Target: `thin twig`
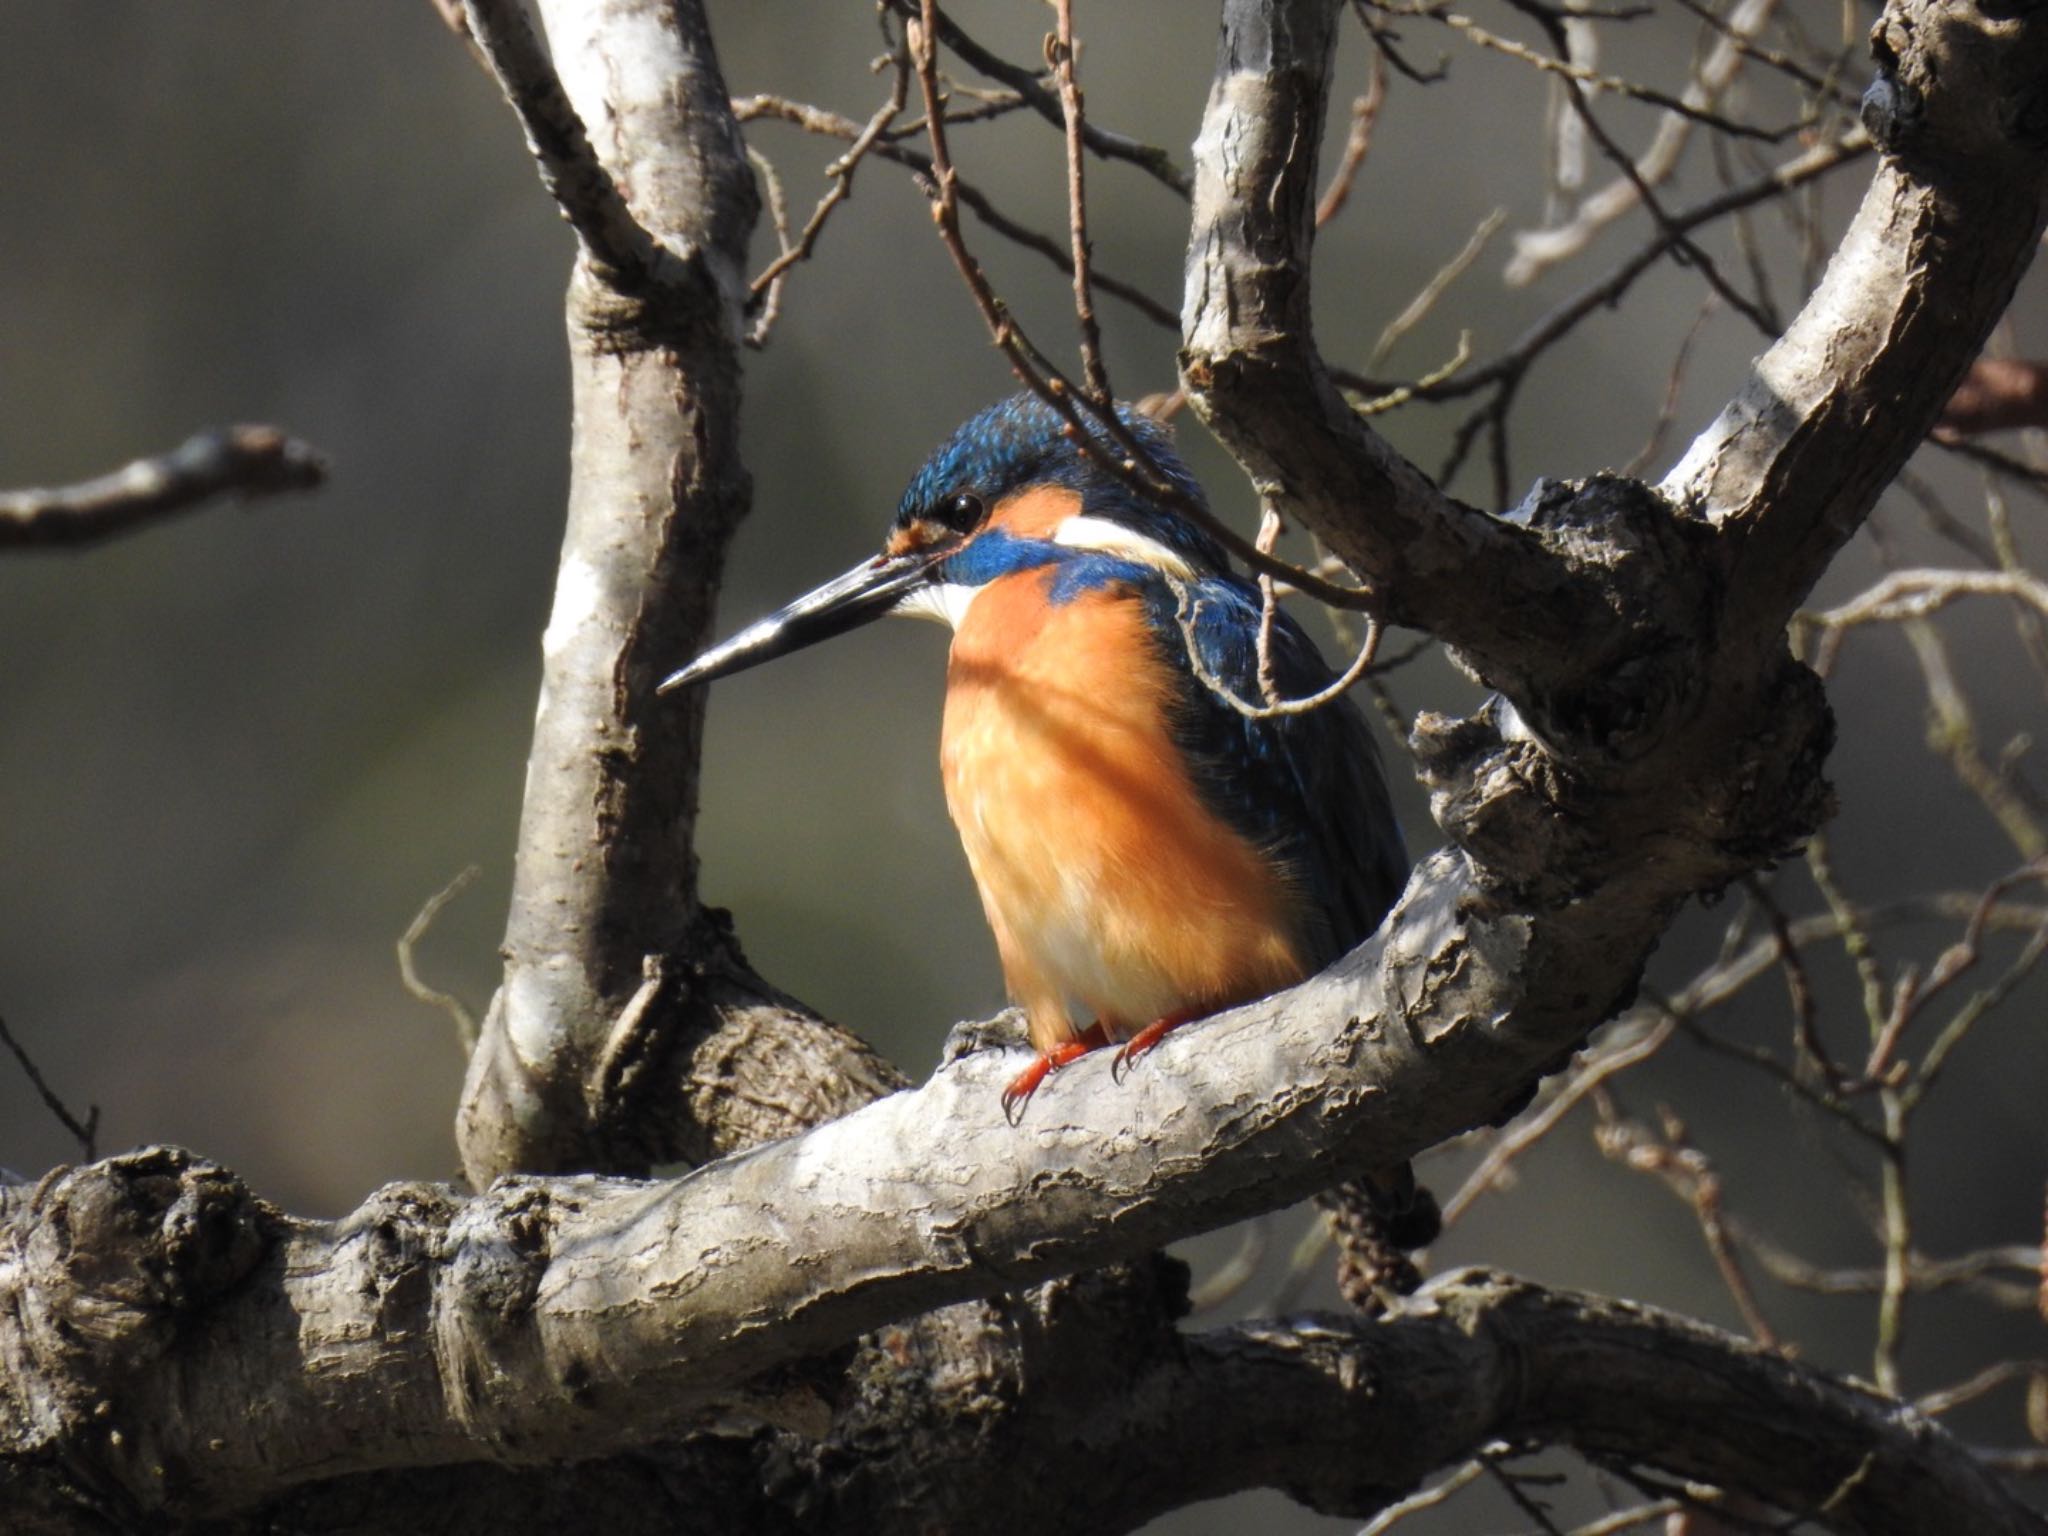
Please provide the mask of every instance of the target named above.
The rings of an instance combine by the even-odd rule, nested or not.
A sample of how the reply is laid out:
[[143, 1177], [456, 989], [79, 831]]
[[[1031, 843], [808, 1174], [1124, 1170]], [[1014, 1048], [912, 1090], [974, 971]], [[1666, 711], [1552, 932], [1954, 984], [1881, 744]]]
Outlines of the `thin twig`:
[[[1364, 640], [1345, 671], [1312, 695], [1282, 699], [1275, 689], [1263, 704], [1244, 699], [1204, 660], [1196, 631], [1203, 601], [1183, 580], [1170, 574], [1166, 578], [1177, 599], [1176, 619], [1189, 663], [1196, 676], [1213, 695], [1246, 719], [1265, 720], [1305, 714], [1333, 703], [1360, 680], [1373, 663], [1384, 628], [1377, 619], [1367, 614]], [[1270, 666], [1260, 673], [1262, 689], [1271, 686]], [[1270, 634], [1269, 620], [1261, 626]]]
[[1109, 406], [1113, 398], [1101, 354], [1101, 336], [1094, 310], [1090, 276], [1090, 244], [1087, 231], [1085, 187], [1085, 103], [1076, 75], [1076, 45], [1073, 32], [1072, 0], [1054, 0], [1057, 32], [1049, 39], [1047, 53], [1057, 83], [1064, 121], [1073, 290], [1085, 389], [1089, 397], [1099, 405]]
[[[1503, 278], [1511, 286], [1523, 286], [1536, 280], [1547, 269], [1578, 254], [1602, 230], [1671, 176], [1692, 128], [1691, 115], [1668, 109], [1660, 120], [1649, 147], [1639, 158], [1631, 157], [1607, 140], [1610, 157], [1623, 174], [1583, 202], [1570, 223], [1551, 229], [1519, 232], [1514, 238], [1516, 253]], [[1691, 108], [1706, 109], [1720, 96], [1740, 68], [1743, 53], [1726, 38], [1703, 62], [1679, 99]], [[1775, 0], [1743, 0], [1728, 20], [1727, 34], [1745, 39], [1760, 30], [1775, 7]], [[1579, 82], [1568, 74], [1562, 77], [1588, 130], [1604, 141], [1605, 135], [1588, 115]], [[1560, 55], [1566, 53], [1553, 22], [1546, 26]], [[1528, 14], [1534, 8], [1519, 6]]]
[[1681, 340], [1667, 376], [1665, 392], [1649, 435], [1642, 447], [1619, 472], [1623, 477], [1638, 478], [1660, 450], [1663, 440], [1676, 418], [1680, 394], [1693, 347], [1720, 304], [1719, 295], [1710, 290], [1704, 297], [1692, 323]]
[[[1376, 368], [1399, 341], [1431, 312], [1444, 294], [1476, 261], [1493, 235], [1505, 221], [1506, 209], [1496, 208], [1479, 223], [1458, 251], [1424, 285], [1402, 310], [1382, 330], [1367, 361], [1367, 369]], [[1418, 388], [1426, 388], [1432, 380], [1418, 381]]]
[[472, 864], [464, 869], [424, 903], [397, 942], [396, 948], [401, 980], [408, 993], [418, 1000], [443, 1010], [454, 1023], [460, 1048], [466, 1061], [475, 1048], [478, 1032], [474, 1014], [453, 994], [433, 987], [421, 978], [415, 966], [415, 948], [446, 905], [471, 884], [481, 873], [480, 866]]
[[1495, 1142], [1486, 1155], [1442, 1209], [1441, 1220], [1446, 1229], [1456, 1222], [1479, 1197], [1496, 1187], [1522, 1155], [1552, 1132], [1568, 1113], [1612, 1077], [1650, 1059], [1667, 1042], [1677, 1025], [1668, 1016], [1645, 1031], [1637, 1031], [1623, 1044], [1605, 1049], [1577, 1070], [1568, 1083], [1543, 1106], [1509, 1128]]
[[[793, 124], [808, 132], [852, 142], [862, 132], [860, 123], [817, 107], [767, 94], [733, 98], [734, 115], [742, 123], [769, 116]], [[1069, 250], [1048, 236], [1011, 220], [978, 187], [955, 174], [956, 200], [996, 234], [1047, 259], [1070, 277], [1073, 269]], [[1092, 274], [1094, 288], [1122, 300], [1154, 324], [1178, 332], [1178, 316], [1174, 309], [1129, 283], [1097, 269]], [[894, 142], [890, 134], [871, 150], [873, 155], [904, 167], [929, 186], [935, 183], [931, 158]], [[972, 114], [949, 111], [946, 118], [948, 125], [972, 118]]]
[[[2030, 1276], [2043, 1258], [2042, 1249], [2021, 1245], [2002, 1245], [1935, 1261], [1916, 1251], [1908, 1256], [1907, 1285], [1916, 1295], [1952, 1289], [1971, 1290], [2005, 1306], [2030, 1307], [2033, 1287], [2009, 1284], [1992, 1278], [1996, 1271], [2007, 1270]], [[1883, 1269], [1872, 1267], [1826, 1269], [1804, 1259], [1733, 1218], [1728, 1219], [1730, 1233], [1774, 1281], [1786, 1287], [1825, 1296], [1875, 1296], [1886, 1283]]]
[[1334, 219], [1347, 203], [1358, 175], [1369, 153], [1374, 128], [1385, 99], [1387, 74], [1384, 51], [1376, 47], [1372, 50], [1367, 92], [1353, 101], [1349, 128], [1344, 148], [1330, 181], [1318, 203], [1314, 217], [1316, 229], [1320, 229]]
[[269, 426], [246, 425], [196, 435], [168, 453], [135, 461], [119, 471], [67, 487], [26, 489], [0, 493], [0, 548], [77, 546], [92, 543], [192, 509], [223, 493], [249, 497], [316, 488], [327, 478], [326, 459], [310, 446]]
[[1604, 1088], [1594, 1094], [1603, 1115], [1596, 1140], [1603, 1153], [1635, 1170], [1654, 1174], [1692, 1207], [1703, 1238], [1730, 1295], [1753, 1337], [1765, 1348], [1781, 1348], [1779, 1337], [1761, 1310], [1724, 1216], [1721, 1177], [1710, 1158], [1690, 1141], [1683, 1123], [1668, 1110], [1662, 1111], [1660, 1134], [1639, 1122], [1622, 1119], [1612, 1111]]
[[[1004, 60], [979, 44], [950, 19], [920, 0], [893, 0], [899, 11], [909, 18], [922, 17], [929, 36], [941, 43], [974, 69], [1016, 91], [1026, 104], [1049, 122], [1063, 127], [1065, 117], [1055, 92], [1047, 91], [1039, 75]], [[1192, 177], [1175, 164], [1165, 150], [1089, 124], [1083, 130], [1083, 140], [1090, 151], [1101, 157], [1121, 160], [1134, 164], [1185, 200], [1192, 198]]]
[[48, 1084], [34, 1061], [13, 1035], [4, 1018], [0, 1015], [0, 1040], [16, 1059], [44, 1104], [79, 1144], [87, 1163], [97, 1160], [96, 1139], [101, 1112], [97, 1104], [91, 1105], [82, 1123]]
[[[815, 206], [800, 235], [792, 243], [785, 238], [779, 254], [749, 285], [748, 311], [758, 316], [747, 337], [750, 346], [759, 347], [764, 343], [779, 309], [783, 284], [791, 268], [810, 257], [828, 218], [852, 193], [854, 176], [861, 162], [902, 111], [907, 101], [909, 66], [903, 47], [897, 44], [883, 60], [891, 72], [891, 87], [885, 100], [855, 136], [849, 148], [824, 169], [833, 184]], [[777, 216], [778, 235], [782, 235], [787, 220]]]
[[1409, 1517], [1441, 1505], [1485, 1474], [1486, 1468], [1482, 1462], [1474, 1460], [1465, 1463], [1433, 1485], [1390, 1504], [1358, 1532], [1356, 1536], [1383, 1536]]
[[464, 0], [471, 31], [505, 97], [520, 120], [544, 186], [574, 230], [587, 258], [601, 267], [623, 289], [651, 284], [665, 268], [666, 255], [628, 208], [617, 185], [592, 148], [585, 125], [566, 94], [549, 55], [520, 0]]
[[2048, 1363], [2040, 1360], [2005, 1360], [1990, 1365], [1952, 1386], [1919, 1396], [1913, 1405], [1920, 1412], [1933, 1418], [1975, 1400], [2011, 1381], [2031, 1379], [2048, 1368]]
[[[1475, 369], [1415, 391], [1417, 397], [1431, 402], [1467, 397], [1520, 380], [1538, 358], [1593, 313], [1614, 306], [1635, 282], [1674, 247], [1674, 234], [1690, 232], [1737, 211], [1778, 197], [1858, 160], [1871, 151], [1868, 133], [1856, 127], [1837, 139], [1819, 144], [1736, 188], [1725, 191], [1670, 216], [1669, 224], [1608, 274], [1556, 306], [1530, 326], [1505, 351]], [[1365, 393], [1382, 393], [1397, 386], [1392, 382], [1333, 368], [1331, 377], [1344, 386]]]

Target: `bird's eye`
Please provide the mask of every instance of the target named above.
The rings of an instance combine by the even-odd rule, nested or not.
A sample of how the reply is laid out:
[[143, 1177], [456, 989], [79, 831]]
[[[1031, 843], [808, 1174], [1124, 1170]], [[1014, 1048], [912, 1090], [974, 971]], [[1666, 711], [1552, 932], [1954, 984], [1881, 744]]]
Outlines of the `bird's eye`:
[[963, 491], [954, 495], [943, 504], [938, 513], [939, 520], [958, 532], [970, 532], [979, 525], [985, 513], [985, 504], [977, 494]]

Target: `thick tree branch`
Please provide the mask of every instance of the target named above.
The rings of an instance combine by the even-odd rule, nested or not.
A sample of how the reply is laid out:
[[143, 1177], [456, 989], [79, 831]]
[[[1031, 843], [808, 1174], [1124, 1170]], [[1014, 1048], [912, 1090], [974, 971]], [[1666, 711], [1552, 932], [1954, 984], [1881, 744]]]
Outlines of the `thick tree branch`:
[[521, 0], [465, 0], [463, 35], [473, 40], [520, 120], [543, 182], [578, 237], [585, 256], [612, 284], [637, 291], [653, 280], [665, 255], [630, 211], [611, 176], [592, 149], [584, 123], [562, 89], [551, 60]]
[[1937, 419], [2033, 257], [2048, 211], [2048, 22], [2035, 7], [1894, 4], [1871, 35], [1879, 75], [1865, 96], [1864, 119], [1885, 157], [1821, 283], [1786, 333], [1754, 364], [1746, 387], [1671, 471], [1660, 490], [1682, 510], [1720, 529], [1741, 631], [1754, 634], [1784, 623]]
[[[4, 1420], [63, 1459], [20, 1454], [5, 1463], [11, 1508], [48, 1530], [80, 1529], [85, 1515], [136, 1526], [272, 1501], [299, 1484], [387, 1466], [551, 1462], [666, 1439], [708, 1409], [781, 1423], [784, 1458], [834, 1434], [833, 1372], [783, 1374], [736, 1396], [712, 1386], [698, 1324], [730, 1294], [717, 1264], [691, 1278], [669, 1267], [662, 1248], [697, 1241], [674, 1217], [710, 1173], [655, 1189], [586, 1179], [520, 1183], [459, 1204], [435, 1189], [393, 1187], [333, 1227], [283, 1219], [218, 1169], [159, 1148], [50, 1178], [0, 1231]], [[1445, 1277], [1396, 1318], [1256, 1324], [1186, 1340], [1122, 1310], [1107, 1318], [1076, 1297], [1080, 1352], [1060, 1348], [1057, 1310], [961, 1317], [1021, 1345], [1025, 1367], [995, 1417], [952, 1421], [980, 1453], [952, 1465], [960, 1504], [989, 1512], [978, 1530], [1118, 1531], [1189, 1498], [1276, 1484], [1326, 1511], [1363, 1516], [1493, 1439], [1573, 1445], [1586, 1454], [1740, 1489], [1845, 1532], [2038, 1531], [2040, 1524], [1935, 1425], [1895, 1403], [1704, 1327], [1652, 1311], [1470, 1272]], [[897, 1503], [761, 1511], [759, 1529], [888, 1531], [927, 1528], [932, 1507]], [[682, 1508], [703, 1523], [732, 1515], [727, 1477], [687, 1486]], [[771, 1340], [789, 1331], [773, 1310], [745, 1308], [726, 1325]], [[1066, 1246], [1043, 1199], [1039, 1233]], [[1030, 1444], [1053, 1461], [1007, 1454]]]
[[[1183, 303], [1181, 370], [1192, 403], [1252, 477], [1262, 496], [1302, 519], [1375, 588], [1383, 619], [1429, 629], [1447, 642], [1477, 651], [1505, 648], [1505, 612], [1543, 563], [1528, 534], [1444, 496], [1417, 467], [1402, 458], [1344, 401], [1314, 347], [1309, 276], [1317, 192], [1317, 161], [1340, 8], [1335, 0], [1228, 0], [1215, 80], [1196, 147], [1196, 188]], [[1540, 602], [1514, 614], [1521, 644], [1535, 635], [1562, 647], [1577, 639], [1568, 615]]]
[[96, 542], [190, 510], [223, 493], [249, 497], [316, 488], [327, 478], [327, 463], [316, 450], [272, 427], [251, 425], [197, 434], [169, 453], [135, 461], [119, 471], [68, 487], [0, 492], [0, 548], [74, 546]]
[[[775, 1105], [843, 1113], [894, 1080], [868, 1049], [753, 978], [720, 916], [699, 909], [692, 844], [703, 696], [657, 700], [653, 684], [707, 636], [727, 544], [746, 508], [750, 485], [737, 451], [742, 264], [759, 201], [700, 5], [630, 0], [600, 8], [543, 0], [551, 59], [515, 4], [473, 0], [474, 26], [527, 130], [545, 181], [585, 243], [568, 301], [574, 416], [569, 514], [552, 615], [543, 639], [544, 670], [506, 939], [506, 972], [474, 1054], [458, 1127], [466, 1168], [479, 1183], [509, 1169], [644, 1169], [655, 1161], [698, 1157], [798, 1128]], [[692, 1092], [698, 1048], [755, 1086], [752, 1098]]]

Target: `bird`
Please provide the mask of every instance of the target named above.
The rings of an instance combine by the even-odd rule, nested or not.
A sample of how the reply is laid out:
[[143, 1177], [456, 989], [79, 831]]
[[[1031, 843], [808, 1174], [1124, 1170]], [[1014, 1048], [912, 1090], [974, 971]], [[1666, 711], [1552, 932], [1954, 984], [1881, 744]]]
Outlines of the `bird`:
[[[1051, 1072], [1114, 1043], [1116, 1076], [1178, 1025], [1280, 990], [1316, 973], [1372, 935], [1404, 887], [1410, 866], [1371, 732], [1358, 709], [1344, 696], [1299, 713], [1260, 710], [1261, 591], [1233, 568], [1222, 544], [1182, 508], [1208, 505], [1163, 425], [1125, 404], [1116, 418], [1173, 494], [1150, 496], [1082, 450], [1082, 431], [1114, 462], [1126, 454], [1099, 422], [1075, 424], [1029, 391], [987, 407], [960, 426], [910, 478], [880, 553], [742, 630], [660, 682], [665, 693], [730, 675], [892, 614], [938, 620], [951, 627], [940, 754], [945, 797], [990, 926], [1010, 998], [1023, 1010], [1035, 1060], [1004, 1088], [1001, 1107], [1014, 1120]], [[1304, 697], [1328, 688], [1334, 677], [1309, 635], [1279, 608], [1267, 632], [1268, 676], [1283, 696]]]

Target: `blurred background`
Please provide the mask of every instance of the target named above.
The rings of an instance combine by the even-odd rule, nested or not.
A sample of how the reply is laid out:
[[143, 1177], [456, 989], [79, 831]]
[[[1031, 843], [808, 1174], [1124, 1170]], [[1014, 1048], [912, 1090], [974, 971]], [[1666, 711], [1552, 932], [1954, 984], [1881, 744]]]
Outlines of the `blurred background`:
[[[393, 945], [424, 900], [470, 863], [483, 871], [420, 945], [422, 971], [481, 1011], [493, 985], [566, 481], [567, 409], [560, 302], [571, 246], [494, 88], [423, 0], [319, 7], [236, 0], [183, 8], [16, 0], [0, 18], [0, 485], [62, 484], [168, 448], [200, 426], [269, 421], [318, 445], [334, 463], [323, 492], [210, 510], [88, 552], [0, 560], [0, 1014], [69, 1102], [101, 1108], [101, 1150], [178, 1141], [230, 1165], [295, 1214], [337, 1216], [384, 1180], [454, 1176], [451, 1121], [463, 1066], [450, 1021], [401, 989]], [[883, 626], [719, 686], [713, 697], [701, 837], [706, 898], [733, 909], [757, 967], [922, 1076], [949, 1025], [1002, 1004], [996, 960], [942, 803], [935, 763], [944, 640], [928, 626]], [[970, 410], [1013, 389], [902, 170], [872, 161], [789, 288], [768, 348], [748, 356], [745, 438], [756, 491], [724, 601], [727, 629], [868, 552], [922, 455]], [[1545, 221], [1548, 88], [1527, 66], [1413, 25], [1405, 49], [1425, 69], [1455, 47], [1449, 80], [1426, 90], [1395, 77], [1350, 206], [1323, 236], [1316, 301], [1324, 351], [1351, 363], [1495, 208], [1513, 231]], [[1645, 446], [1669, 394], [1675, 422], [1651, 466], [1661, 472], [1738, 384], [1759, 337], [1725, 307], [1699, 325], [1674, 393], [1673, 361], [1700, 316], [1699, 280], [1665, 263], [1545, 357], [1515, 404], [1511, 484], [1625, 465]], [[1852, 635], [1829, 686], [1841, 721], [1833, 859], [1852, 898], [1982, 889], [2020, 860], [2013, 842], [1927, 747], [1927, 696], [1910, 648], [1889, 628]], [[1583, 1110], [1522, 1165], [1517, 1189], [1481, 1199], [1432, 1256], [1620, 1294], [1742, 1327], [1688, 1205], [1601, 1154]], [[1870, 1161], [1744, 1066], [1679, 1039], [1615, 1089], [1622, 1111], [1650, 1120], [1666, 1105], [1714, 1160], [1729, 1207], [1822, 1266], [1870, 1266], [1879, 1253], [1843, 1165]], [[1959, 1050], [1914, 1146], [1916, 1244], [1932, 1255], [2040, 1240], [2047, 1070], [2038, 988], [2023, 988]], [[1202, 8], [1082, 6], [1083, 79], [1095, 119], [1187, 157], [1212, 71], [1214, 23]], [[870, 9], [758, 0], [712, 7], [729, 84], [866, 118], [882, 95]], [[1505, 288], [1506, 232], [1375, 371], [1410, 378], [1444, 364], [1466, 328], [1481, 359], [1636, 248], [1649, 224], [1640, 211], [1528, 288]], [[1090, 166], [1097, 264], [1177, 307], [1186, 207], [1129, 166]], [[2002, 609], [1983, 603], [1941, 619], [1989, 758], [2040, 728], [2045, 692]], [[1947, 1293], [1913, 1302], [1903, 1359], [1908, 1392], [1930, 1391], [1997, 1359], [2048, 1353], [2040, 1319]], [[1060, 136], [1027, 113], [955, 134], [960, 169], [1017, 219], [1065, 239]], [[1867, 1373], [1874, 1306], [1757, 1281], [1762, 1306], [1809, 1359]], [[1073, 336], [1065, 276], [968, 221], [967, 236], [1040, 344], [1059, 354]], [[78, 1152], [10, 1061], [0, 1060], [0, 1163], [32, 1177]], [[1679, 89], [1700, 37], [1676, 12], [1611, 31], [1604, 69]], [[1172, 388], [1174, 336], [1101, 297], [1112, 378], [1125, 396]], [[749, 137], [776, 164], [800, 224], [839, 146], [762, 122]], [[948, 10], [1007, 58], [1035, 62], [1051, 13], [1040, 5], [964, 0]], [[1350, 1529], [1255, 1494], [1176, 1516], [1159, 1530]], [[1673, 991], [1714, 955], [1734, 904], [1691, 916], [1658, 955], [1652, 978]], [[1714, 1027], [1784, 1055], [1790, 1020], [1783, 984], [1768, 976]], [[1469, 708], [1475, 690], [1434, 654], [1388, 679], [1402, 710]], [[1853, 974], [1838, 953], [1812, 958], [1824, 1024], [1852, 1060], [1862, 1027]], [[1414, 408], [1383, 418], [1390, 439], [1427, 468], [1442, 461], [1460, 412]], [[1246, 486], [1189, 416], [1180, 438], [1220, 509], [1250, 528]], [[1979, 471], [1928, 450], [1915, 467], [1958, 521], [1984, 526]], [[1895, 559], [1959, 564], [1897, 492], [1879, 515]], [[1753, 229], [1788, 312], [1800, 290], [1803, 253], [1768, 209]], [[1958, 1411], [1966, 1437], [2000, 1445], [2023, 1440], [2017, 1388]], [[1305, 1221], [1275, 1220], [1260, 1274], [1215, 1315], [1263, 1306]], [[1869, 8], [1805, 1], [1781, 10], [1822, 45], [1866, 27]], [[1346, 31], [1326, 167], [1367, 74], [1367, 37]], [[1730, 108], [1773, 125], [1797, 118], [1796, 93], [1756, 70]], [[1927, 961], [1956, 935], [1955, 923], [1885, 931], [1881, 965]], [[1822, 183], [1807, 211], [1837, 231], [1868, 180], [1867, 162]], [[1438, 839], [1391, 737], [1385, 748], [1413, 849]], [[1859, 591], [1881, 568], [1868, 537], [1843, 556], [1815, 605]], [[1680, 207], [1720, 185], [1707, 146], [1695, 143], [1667, 194]], [[2038, 273], [2012, 317], [2019, 352], [2048, 354]], [[1630, 146], [1647, 142], [1655, 112], [1609, 99], [1602, 116]], [[2041, 501], [2013, 493], [2020, 553], [2040, 546]], [[1424, 1175], [1448, 1192], [1478, 1151], [1443, 1151]], [[1775, 886], [1788, 911], [1819, 908], [1796, 865]], [[1227, 1233], [1188, 1247], [1205, 1274], [1241, 1241]], [[1482, 1502], [1415, 1530], [1481, 1529]], [[1454, 489], [1490, 501], [1482, 463]], [[1704, 242], [1740, 271], [1728, 230]], [[1321, 1266], [1304, 1304], [1334, 1300]]]

